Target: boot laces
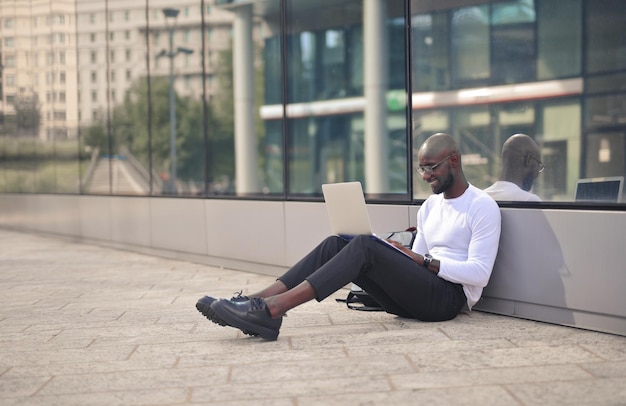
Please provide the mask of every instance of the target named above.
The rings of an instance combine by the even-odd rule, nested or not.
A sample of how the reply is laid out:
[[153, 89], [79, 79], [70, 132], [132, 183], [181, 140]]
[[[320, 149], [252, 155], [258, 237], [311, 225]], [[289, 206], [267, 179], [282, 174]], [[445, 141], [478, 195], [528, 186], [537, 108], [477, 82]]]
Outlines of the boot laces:
[[266, 308], [266, 306], [265, 301], [261, 298], [258, 297], [250, 299], [250, 310], [255, 311], [262, 310]]
[[248, 296], [242, 294], [242, 293], [241, 289], [239, 292], [235, 292], [233, 297], [229, 300], [236, 302], [241, 302], [250, 300], [248, 297]]

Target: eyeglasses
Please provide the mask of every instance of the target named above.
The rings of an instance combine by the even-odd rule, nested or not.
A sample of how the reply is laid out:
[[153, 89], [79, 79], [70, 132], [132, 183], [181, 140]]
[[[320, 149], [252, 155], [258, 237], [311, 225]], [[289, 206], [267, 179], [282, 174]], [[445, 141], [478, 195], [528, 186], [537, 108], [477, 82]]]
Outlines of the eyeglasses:
[[419, 166], [416, 169], [419, 174], [422, 175], [426, 174], [427, 175], [432, 175], [438, 166], [456, 154], [452, 153], [433, 165]]
[[539, 170], [539, 173], [543, 172], [545, 168], [545, 165], [538, 159], [530, 155], [528, 156], [533, 160], [537, 162]]

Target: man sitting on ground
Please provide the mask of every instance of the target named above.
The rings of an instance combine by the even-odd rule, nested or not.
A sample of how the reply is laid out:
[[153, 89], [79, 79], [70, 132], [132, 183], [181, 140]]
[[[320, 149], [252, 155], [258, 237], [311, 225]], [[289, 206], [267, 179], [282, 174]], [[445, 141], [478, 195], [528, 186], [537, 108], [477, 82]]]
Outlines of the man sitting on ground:
[[446, 134], [439, 133], [427, 138], [418, 151], [418, 171], [434, 192], [421, 206], [417, 216], [417, 235], [411, 250], [398, 243], [393, 244], [408, 255], [403, 254], [368, 235], [360, 235], [348, 240], [335, 235], [327, 238], [271, 285], [254, 294], [218, 300], [206, 295], [195, 305], [201, 313], [215, 323], [235, 327], [250, 335], [259, 335], [266, 340], [277, 340], [283, 317], [288, 310], [313, 299], [321, 301], [351, 282], [355, 283], [380, 303], [385, 311], [403, 317], [427, 321], [441, 321], [453, 319], [464, 307], [470, 309], [479, 299], [490, 277], [498, 249], [501, 221], [499, 208], [493, 199], [483, 191], [468, 183], [462, 169], [460, 152], [454, 139]]

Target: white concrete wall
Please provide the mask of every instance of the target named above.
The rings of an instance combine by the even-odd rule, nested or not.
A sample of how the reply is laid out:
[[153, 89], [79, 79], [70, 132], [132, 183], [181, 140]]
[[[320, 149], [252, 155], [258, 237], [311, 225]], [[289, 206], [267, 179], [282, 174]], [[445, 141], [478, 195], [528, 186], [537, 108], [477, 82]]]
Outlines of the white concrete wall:
[[[141, 252], [271, 275], [279, 275], [331, 232], [324, 203], [211, 199], [193, 199], [58, 195], [0, 194], [0, 227], [49, 234]], [[502, 209], [503, 229], [500, 250], [492, 278], [477, 309], [537, 320], [626, 335], [626, 213], [616, 211], [549, 210], [513, 209]], [[401, 230], [414, 225], [418, 206], [400, 205], [368, 205], [374, 232]]]

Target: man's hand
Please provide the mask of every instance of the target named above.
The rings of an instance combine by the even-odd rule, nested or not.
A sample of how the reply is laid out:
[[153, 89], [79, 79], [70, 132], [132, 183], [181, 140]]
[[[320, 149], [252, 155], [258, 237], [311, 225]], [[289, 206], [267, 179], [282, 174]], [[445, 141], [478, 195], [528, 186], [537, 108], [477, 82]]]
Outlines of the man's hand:
[[388, 239], [386, 241], [409, 256], [415, 261], [417, 262], [416, 254], [411, 250], [399, 242], [394, 240]]

